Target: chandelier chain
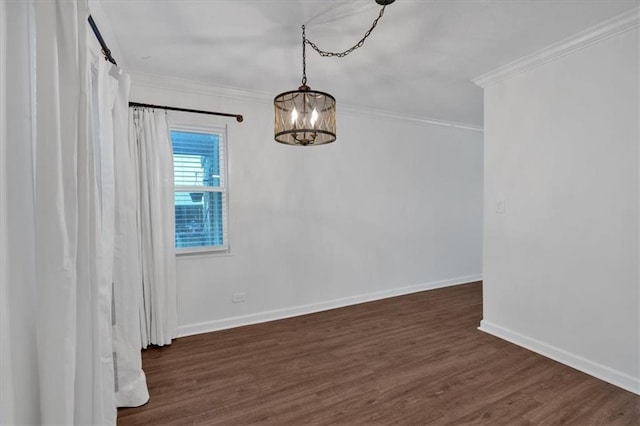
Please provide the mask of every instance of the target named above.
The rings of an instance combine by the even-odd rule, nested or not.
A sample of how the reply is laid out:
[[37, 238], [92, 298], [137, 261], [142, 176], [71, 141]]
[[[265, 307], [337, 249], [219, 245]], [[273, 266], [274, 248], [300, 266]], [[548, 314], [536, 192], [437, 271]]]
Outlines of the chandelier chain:
[[[320, 56], [327, 57], [335, 57], [342, 58], [346, 56], [364, 45], [365, 41], [370, 35], [377, 25], [379, 20], [381, 19], [384, 14], [385, 8], [387, 6], [382, 6], [378, 16], [373, 22], [371, 27], [365, 34], [360, 41], [350, 48], [342, 52], [332, 52], [324, 51], [318, 48], [316, 44], [307, 39], [305, 35], [305, 26], [302, 27], [303, 31], [303, 68], [304, 66], [305, 53], [304, 46], [305, 44], [309, 44]], [[306, 80], [306, 75], [303, 79]]]
[[306, 26], [302, 25], [302, 34], [303, 38], [302, 42], [303, 62], [303, 69], [302, 86], [306, 86], [307, 81], [306, 72], [306, 42], [305, 27]]

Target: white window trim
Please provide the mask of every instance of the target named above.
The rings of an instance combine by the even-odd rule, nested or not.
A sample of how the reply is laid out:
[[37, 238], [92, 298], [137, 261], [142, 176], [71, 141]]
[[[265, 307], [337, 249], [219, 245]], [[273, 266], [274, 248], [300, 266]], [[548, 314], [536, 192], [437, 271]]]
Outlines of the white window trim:
[[191, 124], [189, 120], [175, 120], [170, 117], [169, 122], [169, 131], [177, 131], [201, 133], [216, 133], [222, 135], [222, 144], [223, 160], [220, 166], [224, 174], [224, 187], [183, 186], [177, 186], [174, 184], [173, 192], [219, 192], [223, 194], [224, 203], [223, 204], [223, 236], [225, 244], [218, 246], [207, 246], [184, 248], [175, 248], [176, 256], [183, 256], [208, 255], [219, 255], [226, 256], [231, 254], [229, 223], [228, 215], [229, 195], [228, 151], [227, 146], [228, 133], [226, 125], [215, 125]]

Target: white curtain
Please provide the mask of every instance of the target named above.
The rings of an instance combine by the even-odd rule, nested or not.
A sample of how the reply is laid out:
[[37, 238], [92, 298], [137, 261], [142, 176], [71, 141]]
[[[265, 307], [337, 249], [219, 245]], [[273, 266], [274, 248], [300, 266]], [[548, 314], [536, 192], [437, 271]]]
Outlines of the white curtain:
[[[139, 320], [134, 324], [137, 334], [122, 332], [116, 320], [114, 289], [118, 256], [123, 254], [117, 249], [119, 218], [117, 187], [124, 184], [116, 179], [116, 159], [120, 152], [116, 146], [128, 149], [127, 114], [128, 80], [105, 62], [89, 44], [95, 42], [87, 24], [88, 12], [86, 1], [28, 1], [0, 3], [0, 296], [1, 368], [0, 424], [116, 424], [116, 387], [128, 381], [137, 385], [136, 392], [129, 400], [139, 403], [146, 401], [146, 384], [140, 367]], [[130, 357], [116, 373], [114, 367], [126, 354]], [[133, 299], [131, 311], [138, 315], [139, 300]], [[127, 344], [137, 349], [128, 352], [122, 347]]]
[[111, 291], [108, 274], [108, 256], [100, 242], [112, 231], [109, 223], [104, 222], [100, 194], [109, 177], [101, 172], [101, 140], [96, 137], [92, 97], [93, 93], [88, 45], [87, 2], [60, 2], [33, 2], [35, 45], [31, 50], [35, 55], [35, 85], [32, 89], [32, 105], [35, 104], [35, 132], [32, 136], [33, 155], [35, 236], [38, 365], [41, 415], [43, 423], [66, 424], [114, 424], [116, 415], [113, 388], [113, 375], [110, 315]]
[[116, 402], [119, 407], [128, 407], [139, 406], [147, 402], [149, 398], [145, 375], [142, 369], [141, 354], [141, 322], [142, 288], [141, 251], [138, 178], [138, 153], [136, 140], [129, 140], [129, 110], [128, 105], [130, 80], [128, 76], [122, 74], [114, 111], [115, 145], [114, 149], [115, 161], [115, 222], [113, 280], [113, 329]]
[[36, 289], [33, 228], [34, 219], [31, 207], [34, 193], [32, 169], [30, 81], [29, 33], [30, 18], [28, 4], [0, 2], [0, 334], [0, 424], [37, 424], [40, 418], [39, 413], [38, 377], [36, 344], [35, 295]]
[[109, 234], [105, 232], [101, 241], [104, 253], [105, 265], [109, 272], [110, 279], [107, 284], [112, 286], [112, 304], [109, 313], [112, 327], [114, 383], [115, 399], [117, 407], [140, 406], [147, 402], [149, 398], [140, 352], [140, 329], [139, 310], [142, 292], [142, 280], [140, 269], [137, 203], [138, 199], [137, 182], [137, 155], [130, 148], [128, 125], [128, 105], [130, 85], [130, 77], [102, 59], [96, 50], [94, 73], [96, 79], [93, 98], [98, 117], [95, 121], [100, 124], [99, 136], [109, 143], [103, 143], [104, 149], [100, 156], [103, 187], [101, 194], [103, 221], [111, 226]]
[[172, 148], [167, 121], [166, 112], [144, 108], [130, 111], [130, 141], [136, 145], [138, 150], [138, 160], [140, 232], [141, 237], [140, 252], [143, 288], [143, 295], [141, 307], [141, 344], [144, 349], [150, 344], [159, 345], [168, 345], [177, 333], [177, 319], [174, 206]]

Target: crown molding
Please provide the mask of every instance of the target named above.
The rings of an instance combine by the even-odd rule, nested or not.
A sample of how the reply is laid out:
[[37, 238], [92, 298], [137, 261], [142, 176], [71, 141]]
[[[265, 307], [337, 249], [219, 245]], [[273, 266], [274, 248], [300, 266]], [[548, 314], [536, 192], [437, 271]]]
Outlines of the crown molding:
[[640, 10], [637, 6], [627, 11], [614, 17], [573, 35], [547, 47], [472, 79], [473, 83], [482, 88], [486, 88], [499, 82], [576, 52], [607, 39], [638, 27], [640, 22]]
[[181, 92], [212, 97], [219, 97], [238, 100], [244, 100], [268, 104], [273, 103], [273, 95], [266, 92], [257, 91], [233, 87], [216, 86], [202, 81], [184, 79], [180, 78], [138, 73], [131, 73], [131, 77], [133, 85], [156, 89]]
[[[273, 101], [273, 93], [264, 92], [232, 87], [215, 86], [205, 82], [171, 77], [138, 73], [131, 73], [132, 82], [134, 86], [146, 87], [158, 90], [164, 90], [183, 93], [188, 93], [202, 96], [231, 99], [271, 105]], [[420, 125], [440, 126], [466, 130], [483, 132], [483, 127], [472, 124], [462, 123], [430, 118], [417, 117], [389, 111], [370, 109], [353, 105], [340, 105], [339, 110], [362, 116], [406, 121]], [[141, 102], [146, 100], [134, 99]]]
[[385, 119], [401, 120], [420, 125], [429, 125], [434, 126], [449, 127], [458, 129], [482, 132], [484, 131], [483, 127], [471, 124], [463, 123], [431, 118], [425, 118], [381, 110], [371, 109], [363, 107], [351, 105], [342, 105], [339, 109], [349, 113], [369, 117], [373, 117]]

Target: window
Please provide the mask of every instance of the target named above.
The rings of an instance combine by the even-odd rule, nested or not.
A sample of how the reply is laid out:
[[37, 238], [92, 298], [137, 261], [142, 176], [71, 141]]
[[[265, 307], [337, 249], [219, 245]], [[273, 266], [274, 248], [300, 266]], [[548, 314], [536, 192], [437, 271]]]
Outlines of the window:
[[178, 253], [187, 253], [211, 251], [227, 251], [229, 246], [227, 227], [227, 197], [225, 147], [226, 131], [222, 129], [208, 129], [204, 131], [189, 129], [178, 129], [172, 128], [171, 135], [173, 149], [175, 216], [175, 246]]

